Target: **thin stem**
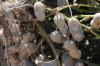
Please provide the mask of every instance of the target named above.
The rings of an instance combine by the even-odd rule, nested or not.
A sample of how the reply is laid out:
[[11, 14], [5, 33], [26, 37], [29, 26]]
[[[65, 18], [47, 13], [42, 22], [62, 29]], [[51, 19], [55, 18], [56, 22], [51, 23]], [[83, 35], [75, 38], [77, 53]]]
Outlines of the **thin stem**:
[[79, 21], [81, 22], [81, 23], [86, 21], [94, 17], [92, 16], [88, 16]]
[[[41, 34], [46, 40], [50, 46], [55, 56], [55, 58], [58, 54], [54, 46], [53, 45], [53, 44], [48, 36], [48, 35], [42, 27], [38, 22], [39, 21], [34, 20], [34, 21], [36, 24], [36, 26]], [[60, 66], [60, 62], [58, 58], [57, 60], [58, 64], [58, 66]]]
[[72, 10], [69, 4], [68, 0], [66, 0], [67, 3], [70, 11], [71, 17], [73, 17], [72, 12]]
[[95, 36], [97, 37], [100, 36], [100, 35], [94, 32], [91, 28], [92, 27], [89, 27], [83, 24], [81, 24], [83, 28], [85, 28], [91, 33]]

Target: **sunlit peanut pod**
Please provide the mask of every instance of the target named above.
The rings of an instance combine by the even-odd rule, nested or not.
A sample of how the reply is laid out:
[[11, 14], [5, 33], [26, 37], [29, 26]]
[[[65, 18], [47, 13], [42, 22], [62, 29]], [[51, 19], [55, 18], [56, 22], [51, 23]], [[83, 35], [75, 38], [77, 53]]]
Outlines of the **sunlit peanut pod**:
[[53, 42], [58, 43], [63, 43], [64, 42], [64, 38], [62, 34], [58, 31], [54, 31], [50, 33], [50, 37]]
[[66, 23], [65, 22], [64, 15], [60, 13], [59, 13], [55, 15], [54, 18], [54, 22], [57, 26], [57, 27], [63, 35], [67, 35], [68, 33], [68, 27]]
[[35, 53], [35, 48], [36, 46], [32, 43], [22, 43], [24, 44], [20, 44], [20, 51], [19, 51], [21, 59], [28, 59], [29, 57], [30, 56]]
[[81, 51], [77, 49], [73, 49], [69, 51], [69, 55], [73, 58], [76, 59], [80, 59], [81, 57]]
[[84, 35], [81, 24], [79, 23], [81, 22], [77, 21], [79, 20], [73, 17], [69, 19], [68, 22], [69, 30], [74, 40], [79, 42], [80, 41], [84, 38]]
[[45, 19], [45, 9], [46, 9], [44, 4], [40, 2], [35, 2], [34, 5], [34, 11], [35, 15], [39, 21], [44, 21]]
[[84, 63], [80, 62], [76, 62], [75, 65], [76, 66], [84, 66]]
[[63, 6], [67, 5], [67, 4], [66, 0], [57, 0], [57, 5], [59, 6]]
[[92, 28], [98, 29], [99, 27], [100, 29], [100, 23], [96, 22], [95, 23], [92, 19], [90, 23], [90, 24]]
[[71, 40], [65, 40], [63, 46], [65, 49], [69, 51], [73, 49], [77, 49], [75, 42]]
[[94, 22], [98, 24], [100, 24], [100, 13], [96, 13], [93, 18], [93, 22]]
[[62, 66], [74, 66], [75, 62], [75, 60], [65, 53], [62, 55]]

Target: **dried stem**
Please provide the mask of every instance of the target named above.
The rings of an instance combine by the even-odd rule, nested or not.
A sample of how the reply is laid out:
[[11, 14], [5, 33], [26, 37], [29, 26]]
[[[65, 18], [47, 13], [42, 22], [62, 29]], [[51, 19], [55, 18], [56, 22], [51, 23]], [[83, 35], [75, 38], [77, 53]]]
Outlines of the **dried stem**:
[[[53, 45], [53, 44], [48, 36], [48, 35], [42, 27], [39, 22], [39, 21], [34, 20], [34, 21], [36, 24], [36, 26], [41, 34], [46, 40], [50, 46], [55, 56], [56, 58], [58, 54], [54, 46]], [[60, 66], [59, 58], [58, 60], [57, 58], [58, 66]]]
[[100, 36], [100, 35], [94, 32], [91, 27], [89, 27], [83, 24], [81, 24], [83, 28], [86, 28], [90, 33], [99, 38]]

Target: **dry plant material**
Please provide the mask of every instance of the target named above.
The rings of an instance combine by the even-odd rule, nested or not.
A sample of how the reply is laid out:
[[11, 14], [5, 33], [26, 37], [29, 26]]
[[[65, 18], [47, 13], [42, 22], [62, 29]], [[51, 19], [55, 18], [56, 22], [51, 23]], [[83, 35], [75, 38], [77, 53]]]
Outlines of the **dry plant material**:
[[6, 39], [3, 32], [4, 32], [3, 26], [0, 25], [0, 40], [3, 44], [5, 47], [7, 44]]
[[19, 48], [16, 46], [10, 46], [7, 48], [8, 52], [15, 53], [19, 52]]
[[20, 44], [20, 52], [19, 50], [22, 61], [23, 60], [28, 59], [31, 55], [35, 53], [35, 48], [36, 46], [32, 43], [24, 43]]
[[[20, 63], [20, 58], [19, 58], [18, 52], [15, 50], [16, 48], [14, 47], [13, 49], [9, 47], [9, 49], [7, 48], [5, 49], [5, 53], [4, 52], [5, 56], [7, 58], [8, 63], [10, 63], [11, 64], [11, 66], [15, 65]], [[8, 49], [8, 50], [7, 49]], [[14, 50], [13, 50], [14, 49]], [[15, 52], [14, 51], [15, 51]]]
[[27, 34], [23, 35], [23, 40], [20, 42], [27, 42], [25, 43], [32, 42], [35, 36], [35, 34], [33, 33], [25, 33]]
[[54, 17], [54, 22], [57, 26], [57, 27], [61, 33], [65, 36], [69, 35], [68, 34], [68, 27], [65, 22], [64, 15], [60, 13], [57, 13]]
[[10, 47], [6, 47], [5, 52], [5, 56], [7, 59], [8, 63], [12, 64], [10, 65], [12, 66], [16, 65], [17, 63], [17, 65], [21, 63], [20, 62], [19, 54], [18, 51], [19, 53], [18, 47], [14, 46], [8, 46]]
[[64, 38], [62, 34], [58, 31], [54, 31], [50, 33], [50, 37], [53, 42], [58, 43], [63, 43], [64, 42]]
[[34, 11], [35, 15], [40, 22], [41, 20], [41, 22], [45, 20], [46, 16], [45, 15], [45, 9], [46, 9], [44, 4], [40, 2], [35, 2], [34, 5]]
[[19, 63], [20, 62], [18, 56], [17, 58], [17, 54], [15, 53], [10, 53], [9, 51], [8, 56], [9, 57], [8, 61], [13, 64], [14, 63]]
[[79, 42], [80, 41], [84, 38], [84, 36], [81, 24], [79, 23], [81, 22], [77, 21], [79, 20], [73, 17], [69, 19], [68, 22], [69, 30], [74, 40]]

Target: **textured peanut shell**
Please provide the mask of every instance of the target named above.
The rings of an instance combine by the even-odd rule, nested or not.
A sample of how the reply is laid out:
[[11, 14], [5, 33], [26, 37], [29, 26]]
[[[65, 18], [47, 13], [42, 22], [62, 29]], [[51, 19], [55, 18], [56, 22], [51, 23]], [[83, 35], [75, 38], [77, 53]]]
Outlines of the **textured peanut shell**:
[[73, 58], [76, 59], [80, 59], [81, 57], [81, 51], [77, 49], [73, 49], [69, 51], [69, 55]]
[[35, 2], [34, 7], [34, 11], [35, 15], [39, 21], [44, 21], [45, 19], [45, 5], [43, 3], [39, 2]]
[[62, 34], [58, 31], [54, 31], [50, 33], [50, 37], [53, 42], [58, 43], [63, 43], [64, 42], [64, 38]]
[[60, 13], [59, 13], [55, 15], [54, 18], [54, 22], [57, 26], [57, 27], [63, 35], [67, 35], [68, 33], [68, 27], [66, 23], [65, 22], [64, 15]]
[[100, 13], [96, 13], [93, 18], [93, 21], [96, 23], [100, 24]]
[[96, 22], [93, 21], [95, 20], [91, 20], [90, 24], [92, 28], [98, 29], [99, 27], [100, 29], [100, 23]]
[[76, 49], [77, 48], [75, 42], [71, 40], [65, 40], [63, 46], [66, 50], [71, 51], [69, 50]]
[[77, 19], [73, 17], [69, 19], [68, 22], [69, 30], [74, 40], [79, 42], [80, 41], [84, 38], [84, 36], [81, 24], [79, 23], [78, 19]]

